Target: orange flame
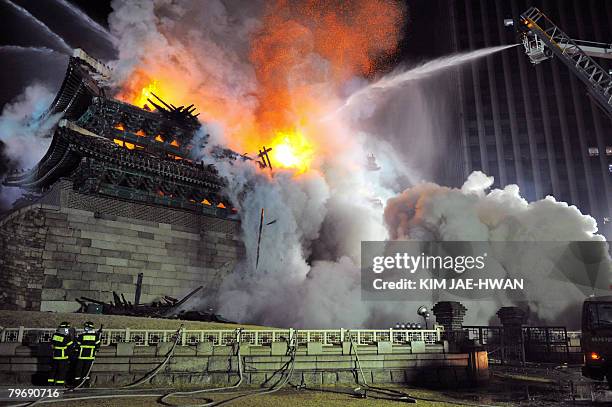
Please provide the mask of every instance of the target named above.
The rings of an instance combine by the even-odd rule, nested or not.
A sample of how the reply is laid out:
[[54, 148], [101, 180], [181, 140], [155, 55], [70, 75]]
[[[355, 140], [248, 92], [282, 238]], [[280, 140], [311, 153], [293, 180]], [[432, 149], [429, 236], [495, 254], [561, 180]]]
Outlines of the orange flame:
[[[156, 44], [143, 44], [146, 49], [140, 67], [133, 71], [117, 96], [121, 100], [143, 107], [154, 93], [166, 101], [177, 106], [194, 103], [198, 108], [202, 120], [220, 123], [226, 134], [226, 146], [236, 151], [254, 153], [265, 146], [273, 148], [269, 155], [273, 167], [293, 169], [299, 174], [314, 169], [327, 158], [334, 157], [346, 145], [332, 137], [334, 130], [319, 121], [337, 106], [337, 92], [346, 80], [356, 75], [370, 76], [396, 51], [404, 12], [399, 2], [390, 0], [269, 0], [259, 27], [250, 37], [249, 59], [255, 75], [257, 88], [244, 87], [251, 93], [234, 92], [235, 88], [243, 89], [232, 81], [219, 87], [214, 80], [216, 72], [208, 72], [197, 56], [202, 54], [200, 49], [189, 50], [190, 44], [178, 40], [165, 43], [168, 48], [160, 52]], [[154, 138], [162, 142], [165, 136]], [[172, 36], [169, 30], [163, 35]]]
[[270, 151], [269, 155], [273, 168], [290, 168], [295, 169], [299, 172], [306, 172], [309, 168], [312, 162], [314, 155], [314, 150], [311, 144], [299, 130], [292, 132], [277, 132], [276, 137], [271, 144], [272, 151]]
[[133, 102], [134, 105], [141, 107], [145, 107], [148, 103], [148, 99], [154, 99], [153, 93], [158, 94], [159, 92], [159, 82], [156, 80], [154, 80], [146, 86], [142, 88], [140, 93]]

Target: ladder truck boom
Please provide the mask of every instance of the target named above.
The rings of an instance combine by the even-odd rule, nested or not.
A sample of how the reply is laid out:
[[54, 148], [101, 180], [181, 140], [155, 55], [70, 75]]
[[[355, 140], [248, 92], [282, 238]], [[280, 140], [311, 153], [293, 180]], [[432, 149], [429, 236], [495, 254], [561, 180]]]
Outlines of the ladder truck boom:
[[607, 44], [573, 40], [537, 8], [532, 7], [520, 16], [519, 30], [523, 31], [523, 45], [528, 56], [533, 64], [537, 64], [554, 56], [558, 57], [587, 87], [589, 93], [612, 119], [612, 76], [592, 59], [592, 56], [612, 59], [612, 44]]
[[[591, 57], [610, 59], [612, 59], [612, 44], [601, 43], [588, 41], [574, 40], [574, 41], [582, 50], [585, 54]], [[564, 45], [560, 47], [564, 50]]]

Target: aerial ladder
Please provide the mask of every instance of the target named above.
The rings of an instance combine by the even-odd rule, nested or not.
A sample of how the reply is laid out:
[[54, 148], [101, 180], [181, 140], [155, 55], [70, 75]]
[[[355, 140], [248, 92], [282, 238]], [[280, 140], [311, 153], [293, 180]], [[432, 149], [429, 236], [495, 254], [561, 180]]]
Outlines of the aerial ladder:
[[[522, 32], [522, 41], [527, 55], [532, 63], [536, 64], [556, 56], [587, 86], [588, 92], [608, 116], [612, 117], [612, 75], [598, 64], [591, 57], [612, 59], [612, 44], [573, 40], [557, 26], [543, 13], [534, 6], [521, 15], [518, 29]], [[506, 20], [507, 25], [512, 25], [511, 20]]]

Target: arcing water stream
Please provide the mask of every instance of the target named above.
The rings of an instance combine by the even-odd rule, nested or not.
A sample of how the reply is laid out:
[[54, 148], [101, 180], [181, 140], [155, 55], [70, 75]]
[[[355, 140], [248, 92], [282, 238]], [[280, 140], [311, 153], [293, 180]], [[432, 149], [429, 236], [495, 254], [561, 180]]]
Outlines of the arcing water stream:
[[10, 45], [2, 45], [0, 48], [0, 52], [13, 52], [17, 53], [24, 52], [31, 52], [44, 54], [49, 55], [53, 54], [64, 55], [58, 51], [45, 47], [24, 46]]
[[442, 71], [516, 46], [519, 44], [512, 44], [501, 46], [491, 47], [468, 52], [438, 58], [408, 70], [401, 72], [395, 72], [385, 76], [379, 80], [362, 88], [349, 96], [341, 107], [335, 111], [332, 115], [356, 104], [363, 100], [367, 100], [377, 92], [388, 90], [400, 87], [409, 81], [424, 78]]
[[62, 50], [63, 51], [69, 54], [72, 53], [72, 47], [69, 46], [63, 38], [56, 33], [44, 23], [29, 12], [24, 8], [16, 4], [9, 0], [5, 0], [5, 3], [12, 7], [24, 16], [33, 23], [39, 27], [58, 43]]
[[102, 36], [108, 41], [112, 44], [116, 41], [116, 38], [104, 27], [95, 21], [80, 9], [69, 2], [65, 0], [56, 0], [59, 4], [68, 10], [80, 19], [89, 27], [94, 31], [98, 33]]

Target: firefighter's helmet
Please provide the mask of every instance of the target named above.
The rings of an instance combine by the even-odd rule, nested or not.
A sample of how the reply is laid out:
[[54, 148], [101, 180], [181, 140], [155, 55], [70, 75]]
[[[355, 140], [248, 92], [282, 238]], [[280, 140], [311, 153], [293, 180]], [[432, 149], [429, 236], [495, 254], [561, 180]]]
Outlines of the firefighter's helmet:
[[70, 324], [69, 322], [61, 322], [57, 329], [57, 332], [61, 334], [67, 335], [69, 334]]

